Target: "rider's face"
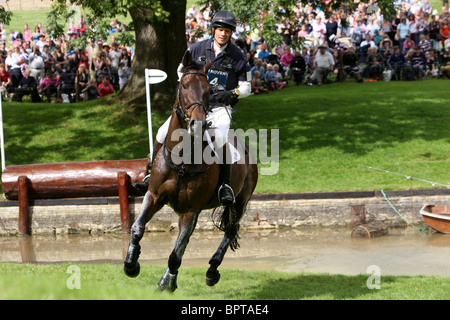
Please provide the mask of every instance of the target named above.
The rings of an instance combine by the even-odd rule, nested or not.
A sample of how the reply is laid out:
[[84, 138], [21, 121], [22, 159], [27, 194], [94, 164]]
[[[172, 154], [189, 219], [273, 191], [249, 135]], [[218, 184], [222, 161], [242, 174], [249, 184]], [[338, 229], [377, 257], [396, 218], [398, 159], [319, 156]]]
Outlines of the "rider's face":
[[227, 44], [230, 39], [232, 34], [232, 30], [228, 28], [220, 28], [220, 27], [215, 29], [214, 36], [215, 42], [221, 47]]

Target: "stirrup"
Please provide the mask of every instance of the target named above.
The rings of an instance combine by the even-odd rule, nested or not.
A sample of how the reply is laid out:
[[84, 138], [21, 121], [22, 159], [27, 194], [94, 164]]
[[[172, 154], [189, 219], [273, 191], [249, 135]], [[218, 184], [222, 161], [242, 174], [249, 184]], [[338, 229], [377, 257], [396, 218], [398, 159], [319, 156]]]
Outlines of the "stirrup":
[[[234, 192], [230, 185], [224, 183], [224, 184], [221, 185], [218, 190], [218, 196], [219, 200], [222, 204], [229, 204], [228, 202], [232, 203], [231, 204], [235, 202], [235, 197]], [[226, 203], [223, 203], [221, 196], [220, 195], [223, 188], [224, 190], [224, 188], [229, 190], [232, 196], [232, 200], [230, 201], [226, 201]]]

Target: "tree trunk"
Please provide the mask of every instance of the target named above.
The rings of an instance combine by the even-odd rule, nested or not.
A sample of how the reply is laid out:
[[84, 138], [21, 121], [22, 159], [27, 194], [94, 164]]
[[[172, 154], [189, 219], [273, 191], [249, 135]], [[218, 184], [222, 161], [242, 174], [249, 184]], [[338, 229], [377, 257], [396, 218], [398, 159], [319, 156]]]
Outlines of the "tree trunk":
[[176, 70], [187, 47], [186, 42], [184, 20], [185, 22], [186, 0], [161, 0], [162, 7], [170, 13], [167, 22], [158, 21], [151, 9], [140, 7], [134, 7], [129, 10], [134, 23], [136, 40], [135, 56], [132, 73], [126, 85], [119, 96], [119, 99], [122, 104], [127, 104], [136, 107], [145, 106], [146, 102], [145, 73], [145, 68], [154, 69], [159, 69], [165, 71], [168, 76], [167, 81], [151, 86], [152, 109], [163, 110], [167, 110], [173, 103], [178, 79]]

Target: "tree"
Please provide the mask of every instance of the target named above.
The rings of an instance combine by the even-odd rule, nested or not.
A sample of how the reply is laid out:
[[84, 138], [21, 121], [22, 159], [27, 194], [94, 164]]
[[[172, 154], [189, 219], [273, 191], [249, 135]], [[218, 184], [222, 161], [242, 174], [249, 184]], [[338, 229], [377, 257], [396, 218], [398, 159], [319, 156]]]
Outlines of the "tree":
[[[122, 104], [145, 105], [145, 83], [144, 72], [145, 68], [152, 68], [164, 70], [168, 75], [168, 79], [163, 83], [156, 85], [152, 93], [154, 97], [153, 106], [166, 109], [173, 101], [173, 94], [177, 85], [177, 68], [186, 49], [185, 26], [184, 26], [186, 7], [186, 0], [68, 0], [71, 4], [81, 6], [87, 11], [93, 14], [85, 15], [88, 27], [93, 25], [96, 36], [105, 34], [105, 28], [110, 25], [106, 22], [119, 15], [130, 15], [132, 19], [131, 27], [135, 33], [135, 57], [132, 73], [126, 85], [117, 97]], [[66, 18], [74, 13], [68, 11], [65, 0], [55, 0], [49, 18], [53, 17], [52, 26], [55, 33], [61, 32], [64, 28]], [[94, 36], [92, 29], [86, 36]]]
[[[7, 10], [2, 6], [0, 6], [0, 21], [4, 24], [8, 25], [11, 19], [13, 15], [11, 11]], [[5, 0], [8, 1], [10, 0]]]
[[150, 7], [140, 6], [132, 6], [129, 11], [134, 23], [136, 39], [135, 61], [133, 67], [133, 73], [122, 93], [123, 101], [129, 100], [132, 101], [144, 97], [145, 89], [144, 68], [154, 68], [164, 70], [168, 75], [168, 80], [156, 86], [154, 92], [159, 93], [155, 97], [155, 101], [161, 101], [162, 106], [169, 106], [172, 102], [173, 94], [178, 83], [177, 68], [187, 47], [185, 33], [185, 24], [186, 0], [161, 0], [162, 10], [170, 14], [164, 19], [157, 13], [162, 11], [155, 10]]

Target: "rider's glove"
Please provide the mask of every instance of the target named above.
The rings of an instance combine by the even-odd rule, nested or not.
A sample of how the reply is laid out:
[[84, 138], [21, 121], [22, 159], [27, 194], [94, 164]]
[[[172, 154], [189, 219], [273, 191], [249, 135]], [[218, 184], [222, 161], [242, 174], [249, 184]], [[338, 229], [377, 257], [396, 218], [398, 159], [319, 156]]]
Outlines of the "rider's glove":
[[230, 104], [230, 100], [235, 97], [235, 96], [234, 92], [230, 91], [220, 91], [214, 94], [214, 96], [217, 102], [222, 103], [226, 104], [224, 105], [228, 105]]

